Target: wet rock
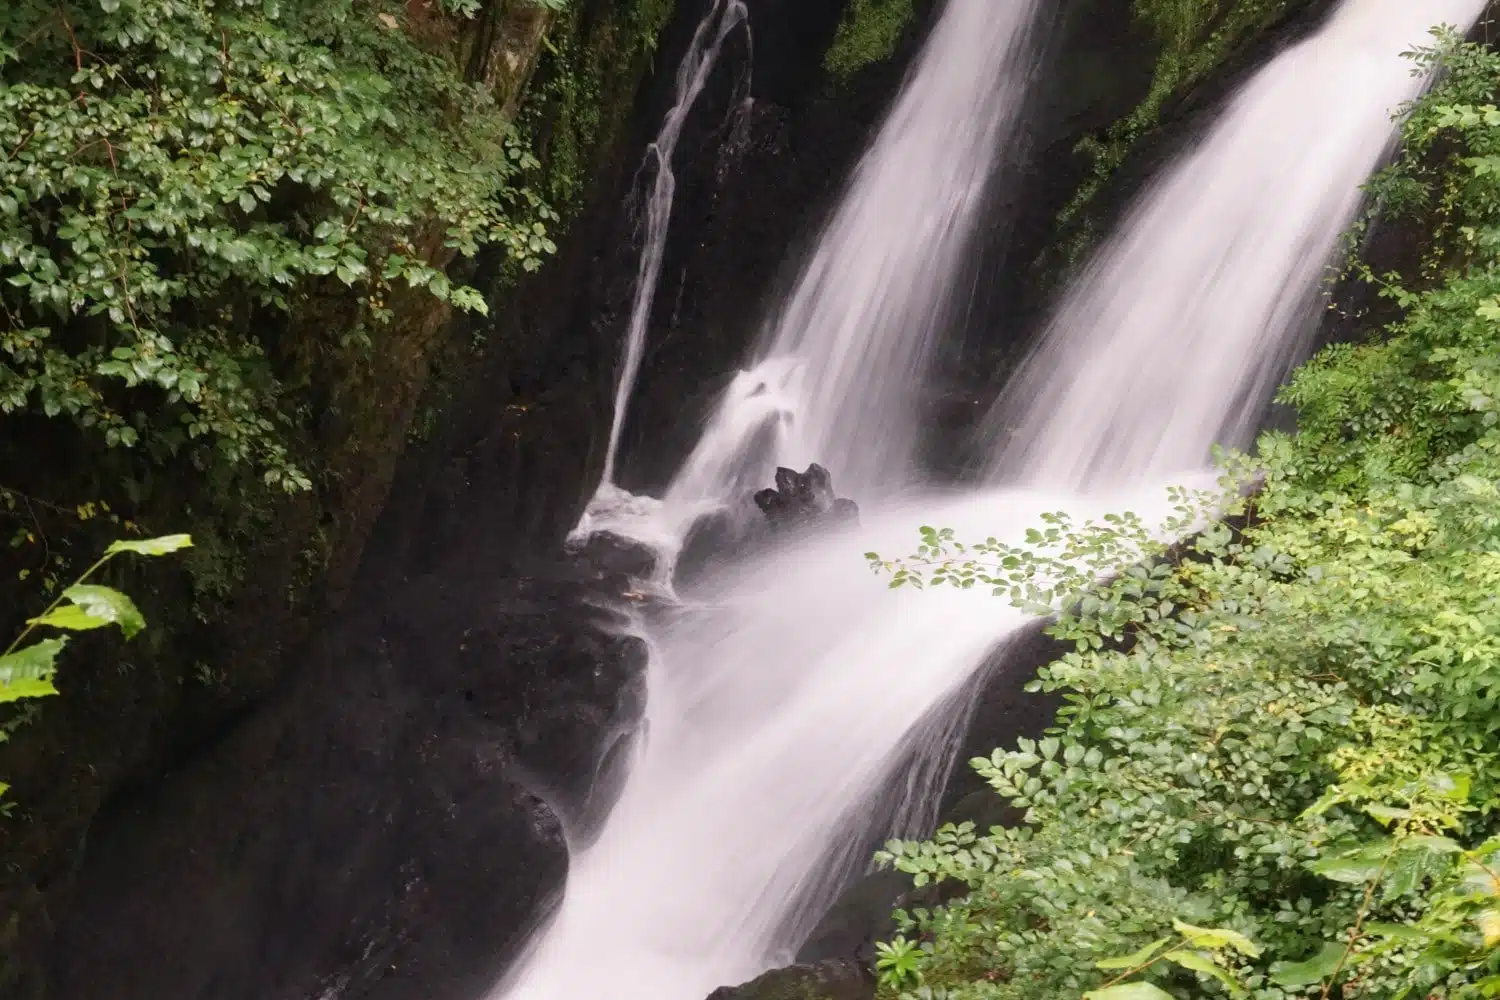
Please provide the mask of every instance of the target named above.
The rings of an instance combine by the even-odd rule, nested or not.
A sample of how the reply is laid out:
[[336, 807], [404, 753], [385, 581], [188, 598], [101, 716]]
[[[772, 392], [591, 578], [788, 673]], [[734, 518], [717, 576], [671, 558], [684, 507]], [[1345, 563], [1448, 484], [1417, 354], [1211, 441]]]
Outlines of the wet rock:
[[858, 507], [852, 500], [837, 497], [827, 469], [815, 463], [802, 473], [784, 467], [776, 469], [775, 487], [762, 490], [754, 494], [754, 502], [769, 523], [777, 530], [803, 527], [820, 523], [838, 524], [858, 520]]
[[569, 549], [580, 567], [591, 578], [602, 582], [623, 577], [638, 580], [650, 579], [657, 569], [659, 558], [656, 552], [645, 544], [609, 531], [602, 531], [591, 535]]
[[120, 804], [100, 827], [77, 879], [70, 915], [57, 932], [49, 1000], [75, 1000], [107, 993], [114, 1000], [224, 1000], [332, 996], [376, 1000], [479, 996], [492, 985], [534, 921], [556, 899], [569, 863], [562, 825], [575, 828], [619, 788], [615, 759], [639, 722], [644, 702], [645, 650], [639, 640], [618, 633], [614, 617], [590, 604], [590, 590], [569, 579], [490, 580], [481, 575], [419, 579], [384, 604], [332, 626], [293, 684], [239, 727], [148, 791]]
[[911, 877], [905, 873], [883, 870], [865, 875], [847, 888], [823, 916], [796, 955], [797, 962], [816, 963], [837, 959], [872, 964], [875, 956], [875, 942], [891, 938], [897, 928], [892, 913], [896, 904], [911, 887]]
[[687, 533], [676, 563], [675, 583], [679, 589], [690, 589], [716, 568], [748, 557], [784, 532], [850, 523], [858, 521], [858, 508], [854, 501], [836, 496], [828, 470], [814, 463], [803, 474], [783, 467], [776, 470], [775, 487], [764, 489], [730, 506], [699, 516]]
[[765, 521], [757, 515], [754, 522], [738, 517], [734, 511], [726, 509], [703, 514], [695, 521], [685, 536], [675, 570], [675, 584], [680, 588], [689, 588], [715, 566], [733, 559], [753, 546], [756, 534], [765, 534]]
[[866, 967], [854, 961], [833, 960], [772, 970], [746, 984], [734, 987], [723, 987], [711, 993], [707, 1000], [874, 1000], [877, 985]]

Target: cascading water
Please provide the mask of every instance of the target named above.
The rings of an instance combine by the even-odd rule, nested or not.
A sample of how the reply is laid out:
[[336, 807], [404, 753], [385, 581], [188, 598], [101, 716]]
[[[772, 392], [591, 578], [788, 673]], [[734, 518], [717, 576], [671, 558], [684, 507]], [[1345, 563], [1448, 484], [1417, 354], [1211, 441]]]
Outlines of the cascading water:
[[645, 204], [645, 239], [639, 264], [614, 404], [614, 410], [599, 491], [607, 497], [613, 492], [616, 463], [628, 407], [644, 354], [646, 331], [658, 288], [676, 190], [672, 158], [685, 121], [707, 83], [725, 41], [735, 28], [743, 23], [749, 31], [747, 10], [742, 0], [714, 0], [699, 25], [676, 75], [674, 104], [665, 117], [657, 138], [647, 149], [647, 161], [655, 164], [655, 175]]
[[1317, 306], [1317, 285], [1361, 201], [1359, 187], [1380, 161], [1393, 137], [1391, 112], [1418, 92], [1423, 82], [1403, 70], [1399, 53], [1437, 23], [1472, 25], [1485, 5], [1481, 0], [1352, 0], [1339, 9], [1316, 39], [1287, 51], [1250, 81], [1203, 142], [1146, 195], [1078, 283], [1035, 351], [1015, 375], [989, 424], [992, 479], [1075, 486], [1170, 473], [1205, 460], [1214, 444], [1243, 446], [1254, 433], [1261, 406], [1291, 366]]
[[[1057, 485], [1061, 489], [996, 489], [913, 500], [866, 492], [863, 526], [820, 535], [724, 569], [686, 606], [672, 607], [647, 625], [653, 647], [646, 741], [622, 796], [597, 839], [576, 857], [562, 905], [500, 993], [515, 1000], [564, 1000], [597, 994], [654, 1000], [700, 1000], [714, 987], [751, 978], [796, 946], [836, 886], [828, 864], [895, 762], [927, 749], [911, 744], [934, 708], [951, 699], [1024, 619], [1002, 602], [973, 591], [892, 592], [865, 569], [861, 552], [905, 553], [922, 521], [952, 526], [962, 535], [1018, 538], [1045, 510], [1066, 509], [1083, 518], [1128, 506], [1149, 522], [1166, 507], [1162, 482], [1202, 485], [1199, 466], [1214, 436], [1253, 422], [1290, 341], [1331, 249], [1331, 238], [1357, 201], [1357, 186], [1390, 140], [1389, 110], [1422, 87], [1399, 57], [1434, 20], [1472, 24], [1486, 0], [1429, 0], [1418, 15], [1407, 0], [1346, 0], [1338, 14], [1315, 36], [1282, 56], [1244, 90], [1224, 119], [1244, 134], [1227, 142], [1222, 125], [1135, 213], [1050, 332], [1042, 353], [1020, 378], [1058, 380], [1056, 391], [1009, 397], [1019, 425], [1048, 444], [1047, 451], [1011, 446], [999, 463], [1006, 477]], [[745, 410], [722, 409], [679, 479], [736, 467], [762, 415], [777, 413], [783, 391], [807, 426], [837, 428], [847, 401], [834, 390], [803, 397], [796, 388], [798, 361], [823, 357], [834, 383], [859, 381], [858, 333], [835, 322], [798, 333], [801, 354], [778, 358], [787, 371], [743, 378], [735, 396]], [[1100, 324], [1109, 310], [1075, 305], [1098, 301], [1129, 311], [1131, 299], [1106, 291], [1116, 276], [1112, 255], [1129, 252], [1146, 302], [1154, 293], [1180, 305], [1150, 314], [1156, 320]], [[1148, 401], [1122, 405], [1111, 387], [1116, 380], [1145, 379], [1180, 353], [1202, 350], [1192, 380], [1154, 381]], [[639, 527], [666, 546], [686, 521], [670, 493], [663, 505], [645, 502], [615, 530]], [[820, 439], [830, 466], [853, 468], [870, 439], [856, 430]], [[913, 353], [884, 342], [909, 333], [877, 322], [865, 330], [869, 355], [898, 366]], [[1171, 239], [1152, 206], [1173, 191], [1197, 237]], [[1245, 157], [1287, 132], [1305, 137], [1313, 157]], [[1268, 329], [1234, 333], [1219, 356], [1204, 339], [1232, 325], [1243, 312]], [[909, 197], [911, 192], [855, 187], [849, 197]], [[943, 19], [969, 15], [970, 0], [950, 0]], [[901, 280], [916, 301], [931, 302], [932, 288]], [[1281, 219], [1262, 231], [1250, 217], [1260, 213]], [[939, 25], [922, 66], [947, 37]], [[1286, 100], [1286, 80], [1303, 98]], [[1246, 277], [1226, 267], [1260, 269]]]
[[955, 273], [979, 221], [986, 183], [993, 174], [1035, 64], [1030, 37], [1037, 0], [949, 0], [894, 107], [858, 167], [790, 297], [762, 336], [759, 362], [728, 391], [701, 443], [671, 487], [675, 506], [725, 500], [745, 481], [764, 481], [775, 466], [828, 461], [838, 482], [859, 493], [882, 488], [906, 474], [913, 434], [912, 392], [922, 380]]

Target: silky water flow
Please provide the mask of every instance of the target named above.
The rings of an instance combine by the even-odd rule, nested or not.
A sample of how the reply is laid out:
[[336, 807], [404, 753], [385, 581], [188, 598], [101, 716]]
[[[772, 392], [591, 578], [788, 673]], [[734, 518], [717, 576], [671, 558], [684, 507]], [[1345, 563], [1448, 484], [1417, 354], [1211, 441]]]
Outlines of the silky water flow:
[[726, 40], [736, 28], [743, 25], [748, 36], [747, 10], [742, 0], [714, 0], [695, 32], [675, 77], [674, 104], [667, 113], [657, 137], [647, 148], [643, 171], [654, 168], [644, 204], [644, 238], [631, 305], [599, 492], [602, 497], [613, 496], [615, 469], [629, 404], [645, 352], [646, 332], [659, 283], [676, 192], [676, 176], [672, 160], [685, 123], [712, 74]]
[[[700, 1000], [718, 986], [742, 982], [786, 959], [836, 890], [842, 867], [829, 864], [897, 763], [923, 754], [933, 711], [950, 702], [1026, 618], [983, 591], [893, 591], [867, 568], [862, 552], [902, 555], [914, 549], [920, 523], [953, 527], [960, 537], [1022, 538], [1045, 511], [1066, 510], [1080, 519], [1129, 508], [1152, 524], [1167, 514], [1166, 485], [1205, 486], [1210, 445], [1249, 432], [1301, 340], [1339, 234], [1359, 206], [1359, 186], [1393, 140], [1392, 110], [1425, 86], [1401, 56], [1435, 23], [1473, 24], [1486, 0], [1347, 0], [1316, 34], [1274, 59], [1239, 92], [1211, 130], [1151, 187], [1065, 301], [990, 421], [990, 485], [962, 494], [897, 490], [916, 476], [901, 437], [913, 418], [906, 387], [920, 376], [932, 329], [886, 319], [938, 311], [972, 219], [962, 219], [983, 178], [954, 167], [900, 179], [921, 161], [891, 133], [931, 135], [921, 116], [952, 115], [954, 107], [912, 97], [930, 88], [966, 109], [965, 125], [1002, 132], [1021, 96], [999, 81], [1024, 79], [1032, 5], [1021, 0], [949, 0], [901, 96], [755, 365], [731, 389], [664, 499], [619, 496], [592, 511], [579, 531], [610, 530], [656, 545], [669, 560], [691, 520], [765, 473], [745, 470], [748, 441], [776, 427], [775, 461], [827, 463], [863, 506], [861, 525], [822, 533], [726, 567], [680, 599], [662, 576], [663, 610], [641, 624], [652, 650], [646, 734], [620, 799], [595, 839], [575, 854], [563, 900], [496, 994], [516, 1000], [561, 1000], [604, 995], [641, 1000]], [[953, 238], [953, 257], [895, 254], [867, 270], [857, 262], [878, 251], [838, 220], [930, 212], [916, 227], [927, 238]], [[863, 465], [870, 453], [902, 466], [894, 476]]]

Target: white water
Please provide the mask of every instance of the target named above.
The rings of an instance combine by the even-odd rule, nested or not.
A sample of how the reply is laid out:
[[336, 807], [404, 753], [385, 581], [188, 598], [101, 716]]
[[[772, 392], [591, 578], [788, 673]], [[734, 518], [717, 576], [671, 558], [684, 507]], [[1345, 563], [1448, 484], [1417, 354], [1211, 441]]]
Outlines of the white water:
[[1035, 350], [1010, 383], [991, 423], [994, 480], [1077, 486], [1168, 474], [1206, 460], [1213, 444], [1247, 445], [1266, 399], [1296, 360], [1320, 303], [1316, 292], [1332, 254], [1361, 203], [1359, 187], [1381, 160], [1394, 136], [1391, 112], [1423, 89], [1400, 54], [1438, 23], [1471, 25], [1482, 11], [1485, 0], [1349, 0], [1317, 36], [1283, 53], [1253, 78], [1202, 142], [1149, 191], [1084, 274]]
[[[833, 833], [845, 828], [906, 748], [902, 739], [938, 702], [964, 684], [988, 652], [1026, 619], [984, 591], [892, 591], [866, 568], [862, 551], [907, 552], [913, 547], [917, 522], [910, 506], [865, 515], [861, 529], [812, 539], [789, 558], [768, 558], [721, 580], [677, 617], [654, 628], [647, 744], [599, 839], [575, 860], [561, 909], [507, 995], [522, 1000], [608, 996], [631, 1000], [701, 1000], [717, 986], [743, 981], [789, 957], [781, 948], [804, 937], [836, 886], [823, 883]], [[1154, 488], [1136, 496], [1079, 498], [1035, 492], [927, 499], [920, 509], [934, 520], [972, 536], [1020, 534], [1048, 509], [1100, 514], [1125, 507], [1145, 513], [1163, 504]]]
[[[1029, 38], [1037, 0], [949, 0], [901, 94], [860, 164], [789, 299], [762, 334], [758, 362], [721, 404], [711, 429], [672, 489], [677, 504], [721, 500], [746, 481], [764, 481], [777, 465], [828, 464], [840, 486], [859, 495], [886, 488], [906, 475], [913, 432], [912, 393], [921, 383], [956, 273], [979, 220], [986, 183], [1000, 160], [1035, 62]], [[608, 515], [617, 495], [605, 491], [597, 498], [580, 530]], [[764, 397], [751, 405], [756, 421], [741, 404], [745, 382], [766, 386]], [[749, 450], [757, 439], [767, 447]]]
[[646, 332], [658, 287], [675, 196], [676, 182], [672, 159], [683, 125], [709, 78], [725, 40], [737, 26], [747, 24], [748, 11], [741, 0], [714, 0], [698, 27], [676, 75], [675, 104], [665, 116], [660, 133], [647, 150], [647, 161], [655, 161], [655, 177], [645, 205], [645, 239], [639, 263], [624, 352], [614, 402], [614, 409], [600, 489], [607, 495], [613, 486], [617, 458], [629, 404], [644, 354]]
[[[1046, 450], [1013, 445], [997, 463], [1006, 476], [1049, 487], [942, 496], [882, 492], [900, 479], [867, 475], [862, 526], [821, 536], [724, 570], [687, 606], [647, 626], [653, 648], [647, 738], [621, 799], [596, 841], [576, 858], [561, 908], [501, 992], [515, 1000], [563, 1000], [603, 994], [633, 1000], [700, 1000], [716, 986], [743, 981], [787, 958], [837, 885], [829, 861], [860, 847], [859, 832], [882, 820], [867, 807], [898, 758], [932, 751], [914, 738], [934, 710], [971, 680], [990, 652], [1025, 622], [1002, 602], [975, 591], [891, 592], [863, 566], [863, 551], [905, 554], [922, 522], [954, 527], [960, 535], [1017, 538], [1047, 509], [1091, 516], [1128, 507], [1150, 522], [1163, 512], [1162, 482], [1202, 485], [1198, 467], [1215, 436], [1252, 423], [1307, 310], [1332, 244], [1320, 235], [1353, 210], [1359, 184], [1392, 135], [1386, 112], [1422, 87], [1398, 58], [1437, 19], [1471, 24], [1483, 0], [1425, 0], [1418, 16], [1409, 0], [1348, 0], [1331, 24], [1255, 79], [1227, 113], [1239, 137], [1217, 130], [1135, 211], [1019, 378], [1043, 381], [1047, 391], [1010, 397], [1010, 413]], [[738, 379], [664, 502], [616, 494], [594, 523], [673, 549], [694, 513], [757, 480], [756, 447], [852, 470], [901, 436], [888, 420], [869, 428], [840, 422], [866, 405], [835, 390], [859, 383], [910, 420], [891, 378], [916, 378], [922, 333], [882, 323], [850, 329], [839, 312], [788, 341], [798, 350]], [[973, 36], [937, 32], [921, 64], [928, 71], [961, 57], [1012, 59], [1010, 48], [966, 49]], [[904, 273], [884, 278], [912, 301], [938, 303], [930, 284]], [[1182, 199], [1177, 220], [1154, 208], [1166, 191]], [[910, 193], [855, 186], [848, 197], [907, 197]], [[862, 301], [835, 283], [821, 293], [859, 308]], [[1132, 297], [1120, 281], [1127, 257], [1141, 288]], [[1303, 100], [1286, 100], [1281, 74], [1298, 82]], [[1277, 145], [1285, 132], [1301, 138], [1300, 157]], [[861, 245], [824, 245], [820, 253], [860, 255]], [[967, 0], [950, 0], [944, 19], [966, 10]], [[1150, 384], [1141, 397], [1126, 392], [1132, 379]], [[904, 264], [934, 279], [923, 259]], [[1180, 355], [1198, 359], [1184, 378]], [[1280, 219], [1263, 231], [1258, 215]]]

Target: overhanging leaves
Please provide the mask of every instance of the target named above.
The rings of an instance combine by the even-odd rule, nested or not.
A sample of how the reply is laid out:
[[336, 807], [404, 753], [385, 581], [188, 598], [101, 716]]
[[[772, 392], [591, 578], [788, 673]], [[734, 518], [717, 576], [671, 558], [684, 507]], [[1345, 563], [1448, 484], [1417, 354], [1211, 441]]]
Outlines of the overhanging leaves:
[[106, 551], [106, 555], [113, 555], [119, 553], [130, 553], [148, 556], [159, 556], [176, 552], [192, 546], [191, 536], [186, 534], [175, 534], [150, 539], [138, 540], [118, 540], [112, 543]]
[[1312, 957], [1300, 962], [1276, 962], [1271, 967], [1271, 981], [1289, 988], [1299, 988], [1320, 982], [1334, 974], [1349, 949], [1347, 945], [1327, 941]]

